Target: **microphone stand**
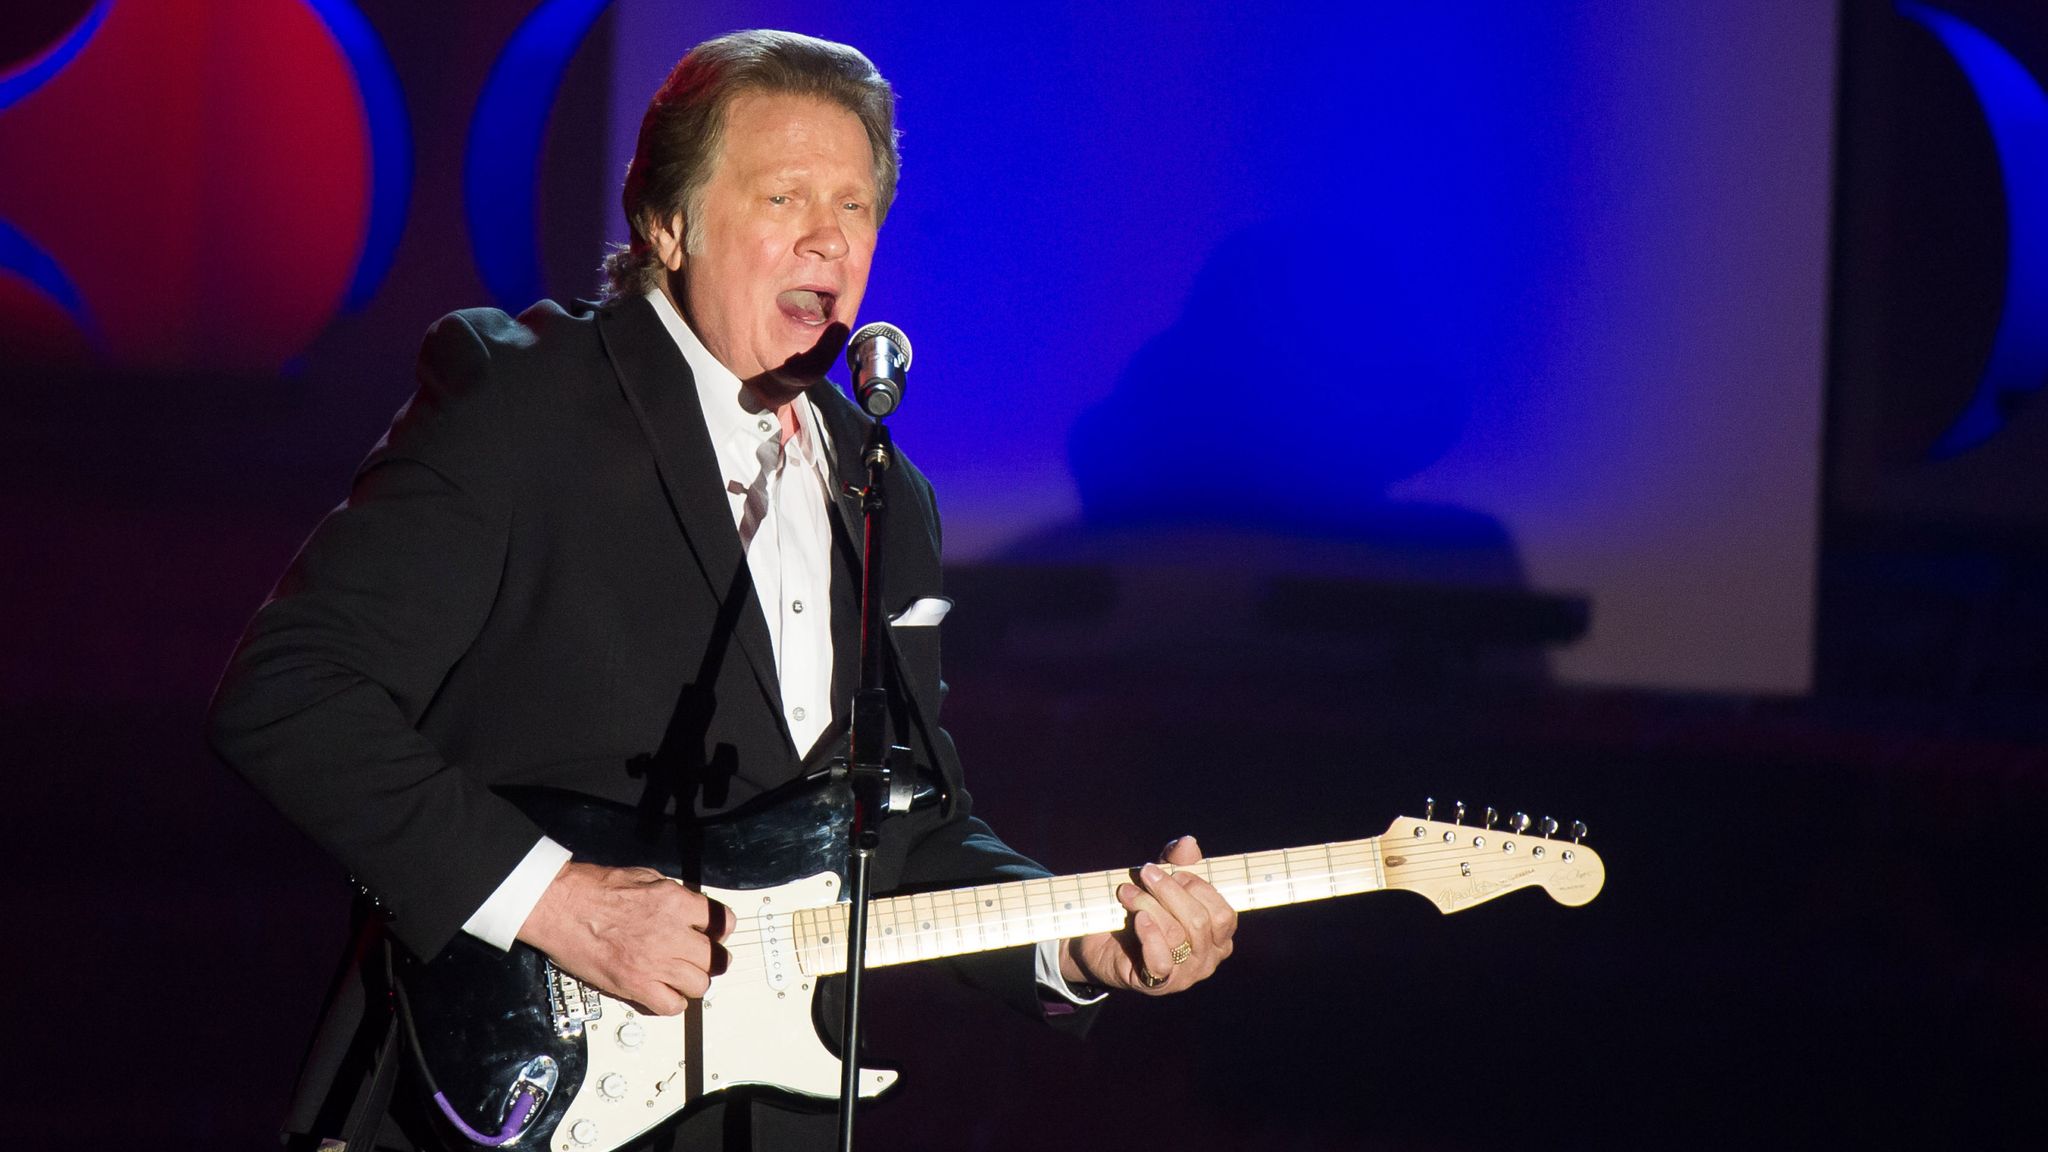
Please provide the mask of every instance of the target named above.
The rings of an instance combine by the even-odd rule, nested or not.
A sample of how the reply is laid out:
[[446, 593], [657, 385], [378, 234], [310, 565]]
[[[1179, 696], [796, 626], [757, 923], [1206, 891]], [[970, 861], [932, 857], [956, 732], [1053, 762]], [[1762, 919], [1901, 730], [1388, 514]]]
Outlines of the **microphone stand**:
[[849, 917], [842, 1039], [842, 1067], [838, 1146], [841, 1152], [852, 1151], [854, 1117], [858, 1099], [860, 1012], [870, 900], [870, 864], [879, 843], [879, 823], [889, 814], [908, 811], [914, 784], [908, 747], [887, 745], [888, 696], [884, 668], [885, 626], [880, 595], [884, 514], [883, 478], [892, 461], [893, 443], [880, 417], [872, 419], [863, 455], [868, 477], [862, 497], [864, 547], [861, 592], [860, 678], [853, 703], [849, 763], [841, 762], [853, 793], [853, 822], [848, 874]]

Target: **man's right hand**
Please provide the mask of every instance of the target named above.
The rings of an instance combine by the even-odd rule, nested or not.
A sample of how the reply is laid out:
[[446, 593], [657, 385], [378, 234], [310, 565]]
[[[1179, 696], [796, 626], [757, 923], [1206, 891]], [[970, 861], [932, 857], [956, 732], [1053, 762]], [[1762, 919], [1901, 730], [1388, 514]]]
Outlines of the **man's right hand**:
[[706, 992], [717, 963], [714, 942], [730, 930], [731, 916], [725, 907], [650, 868], [614, 868], [573, 861], [564, 865], [520, 928], [517, 938], [547, 954], [565, 973], [657, 1015], [675, 1015]]

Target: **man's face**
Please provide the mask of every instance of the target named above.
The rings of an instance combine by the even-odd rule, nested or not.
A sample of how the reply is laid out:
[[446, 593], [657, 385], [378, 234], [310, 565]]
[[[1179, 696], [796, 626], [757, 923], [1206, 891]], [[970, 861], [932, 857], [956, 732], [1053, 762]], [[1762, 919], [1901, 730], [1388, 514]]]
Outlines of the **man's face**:
[[877, 237], [873, 160], [868, 138], [857, 116], [836, 104], [797, 95], [751, 92], [736, 97], [727, 107], [723, 146], [703, 194], [700, 218], [682, 222], [693, 252], [681, 253], [682, 309], [707, 349], [744, 381], [781, 368], [786, 387], [799, 388], [822, 375], [843, 344], [862, 298]]

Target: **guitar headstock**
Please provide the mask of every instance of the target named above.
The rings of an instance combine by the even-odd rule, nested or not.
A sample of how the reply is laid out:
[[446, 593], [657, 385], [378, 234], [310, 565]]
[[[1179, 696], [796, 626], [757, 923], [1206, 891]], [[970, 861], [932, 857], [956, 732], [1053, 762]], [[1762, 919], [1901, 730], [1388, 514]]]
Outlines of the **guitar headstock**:
[[1435, 803], [1430, 801], [1422, 818], [1396, 818], [1380, 841], [1386, 888], [1412, 890], [1433, 901], [1443, 913], [1455, 912], [1525, 887], [1540, 886], [1556, 901], [1572, 907], [1592, 901], [1604, 884], [1604, 867], [1597, 853], [1584, 845], [1585, 824], [1573, 822], [1570, 838], [1559, 838], [1559, 824], [1548, 816], [1537, 822], [1517, 812], [1502, 826], [1494, 809], [1486, 809], [1482, 824], [1465, 824], [1465, 805], [1457, 803], [1453, 822], [1433, 820]]

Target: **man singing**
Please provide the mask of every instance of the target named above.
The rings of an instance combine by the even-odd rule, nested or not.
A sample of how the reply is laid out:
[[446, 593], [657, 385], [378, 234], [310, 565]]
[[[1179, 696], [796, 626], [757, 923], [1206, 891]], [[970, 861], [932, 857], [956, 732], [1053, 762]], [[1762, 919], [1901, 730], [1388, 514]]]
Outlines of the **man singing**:
[[[789, 33], [752, 31], [709, 40], [682, 58], [648, 108], [622, 196], [632, 244], [611, 258], [604, 304], [456, 312], [430, 329], [418, 362], [419, 389], [358, 471], [348, 501], [319, 526], [251, 624], [215, 696], [209, 733], [220, 754], [352, 873], [396, 947], [429, 962], [463, 932], [499, 950], [531, 945], [568, 974], [657, 1015], [695, 1011], [717, 964], [721, 911], [701, 894], [653, 871], [581, 861], [493, 788], [546, 784], [689, 822], [733, 810], [844, 752], [858, 653], [859, 508], [845, 490], [863, 479], [864, 416], [823, 377], [853, 327], [898, 173], [891, 88], [856, 49]], [[1148, 867], [1118, 894], [1130, 916], [1124, 929], [960, 961], [961, 976], [1029, 1010], [1069, 1018], [1107, 990], [1173, 994], [1205, 979], [1230, 952], [1236, 915], [1205, 881]], [[1045, 874], [973, 817], [953, 744], [941, 727], [937, 627], [906, 618], [890, 630], [891, 735], [950, 796], [946, 803], [883, 823], [876, 888], [953, 886]], [[378, 949], [359, 947], [310, 1052], [288, 1133], [311, 1144], [383, 1105], [366, 1086], [388, 1024], [376, 976]], [[940, 593], [939, 526], [929, 482], [902, 459], [886, 474], [883, 609], [888, 617]], [[828, 1147], [832, 1121], [726, 1093], [641, 1148]], [[425, 1142], [427, 1106], [401, 1097], [389, 1119], [361, 1124], [381, 1148]], [[1201, 857], [1185, 837], [1164, 858], [1183, 866]]]

